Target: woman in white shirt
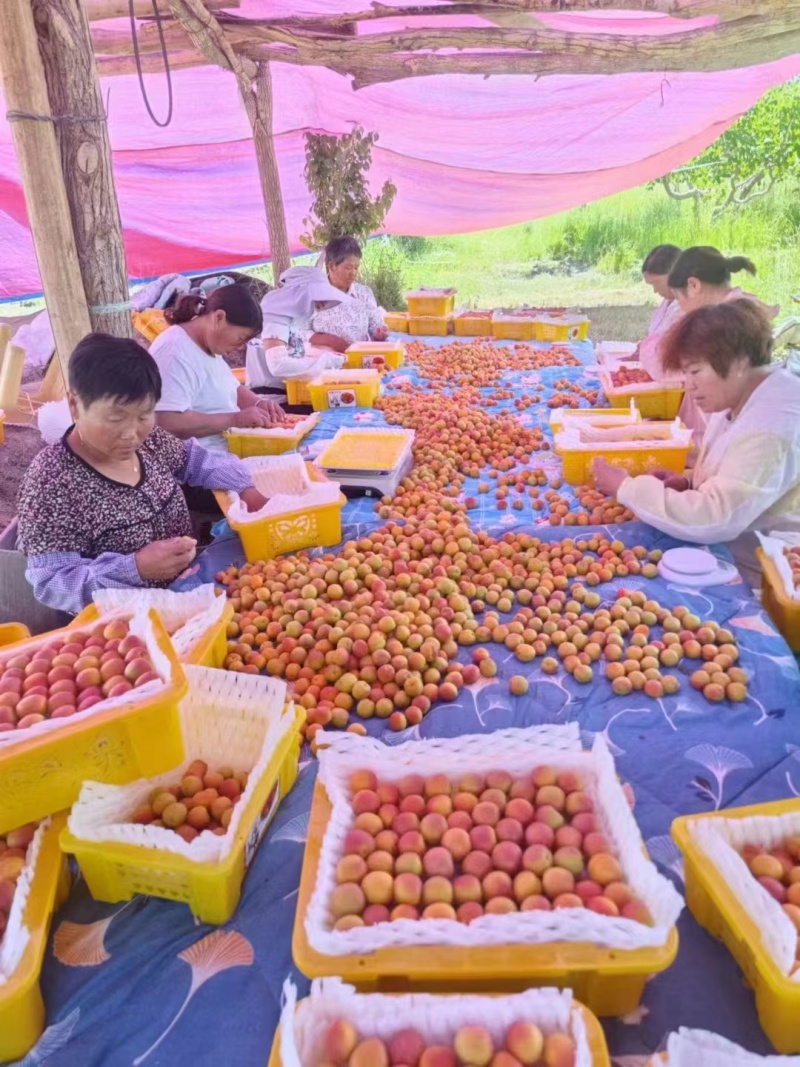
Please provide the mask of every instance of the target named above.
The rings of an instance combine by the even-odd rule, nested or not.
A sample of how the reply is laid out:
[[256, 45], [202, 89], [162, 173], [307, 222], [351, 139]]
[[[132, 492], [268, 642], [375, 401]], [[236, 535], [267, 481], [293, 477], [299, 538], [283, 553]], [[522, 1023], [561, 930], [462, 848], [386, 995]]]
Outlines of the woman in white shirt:
[[382, 341], [388, 337], [388, 331], [372, 290], [357, 280], [362, 260], [362, 250], [358, 241], [351, 236], [333, 238], [326, 247], [324, 257], [325, 268], [331, 285], [351, 298], [349, 302], [316, 313], [312, 321], [313, 330], [335, 338], [336, 343], [328, 346], [338, 351], [345, 351], [350, 344], [371, 340]]
[[800, 530], [800, 379], [772, 361], [772, 334], [770, 321], [763, 309], [750, 300], [740, 299], [698, 309], [681, 320], [670, 333], [664, 347], [664, 368], [685, 373], [687, 390], [708, 419], [701, 451], [690, 480], [664, 472], [634, 477], [604, 461], [594, 461], [595, 485], [659, 530], [683, 540], [704, 544], [728, 541], [743, 577], [758, 585], [755, 531]]
[[262, 316], [258, 304], [243, 286], [229, 285], [215, 290], [208, 296], [185, 294], [164, 314], [171, 326], [154, 341], [149, 350], [158, 364], [162, 382], [162, 394], [156, 410], [157, 424], [181, 439], [196, 438], [203, 447], [228, 451], [222, 432], [231, 428], [269, 427], [285, 418], [276, 402], [258, 396], [239, 383], [223, 356], [251, 340], [262, 329]]

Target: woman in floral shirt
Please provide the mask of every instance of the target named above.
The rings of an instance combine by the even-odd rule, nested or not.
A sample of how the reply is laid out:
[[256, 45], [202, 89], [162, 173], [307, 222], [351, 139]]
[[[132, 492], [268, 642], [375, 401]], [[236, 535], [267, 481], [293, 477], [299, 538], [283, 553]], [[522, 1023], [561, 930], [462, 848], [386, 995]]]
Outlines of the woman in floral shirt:
[[96, 589], [170, 585], [191, 563], [197, 551], [189, 512], [181, 485], [236, 491], [250, 511], [259, 510], [267, 501], [254, 487], [248, 467], [234, 456], [205, 449], [194, 439], [180, 440], [155, 425], [155, 408], [161, 394], [161, 378], [154, 358], [134, 341], [93, 333], [78, 344], [69, 363], [69, 404], [74, 423], [60, 442], [41, 451], [28, 468], [20, 487], [18, 507], [20, 545], [28, 558], [26, 575], [39, 602], [75, 614], [90, 602]]
[[357, 282], [362, 256], [362, 250], [357, 240], [350, 235], [330, 240], [326, 248], [324, 260], [329, 281], [334, 287], [350, 296], [351, 300], [333, 308], [317, 312], [312, 321], [312, 328], [316, 333], [329, 335], [342, 341], [339, 350], [343, 351], [353, 343], [371, 340], [384, 341], [389, 335], [372, 289]]

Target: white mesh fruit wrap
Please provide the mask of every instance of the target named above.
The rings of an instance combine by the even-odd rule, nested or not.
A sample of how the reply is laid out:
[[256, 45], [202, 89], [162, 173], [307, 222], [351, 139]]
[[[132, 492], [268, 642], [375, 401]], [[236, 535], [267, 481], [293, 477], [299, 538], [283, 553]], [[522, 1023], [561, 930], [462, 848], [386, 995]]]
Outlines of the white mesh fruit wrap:
[[[293, 725], [295, 708], [290, 704], [285, 707], [286, 685], [281, 680], [192, 666], [186, 666], [190, 692], [179, 707], [186, 754], [186, 764], [152, 779], [140, 779], [123, 787], [86, 781], [67, 821], [71, 834], [82, 840], [115, 842], [171, 852], [199, 862], [219, 862], [230, 852], [238, 825], [258, 782], [267, 770], [273, 751]], [[147, 801], [154, 789], [178, 784], [185, 768], [195, 759], [202, 759], [213, 769], [227, 764], [235, 771], [249, 771], [248, 784], [235, 808], [225, 836], [203, 833], [189, 844], [171, 829], [128, 822], [133, 812]]]
[[[737, 898], [761, 933], [762, 941], [766, 950], [783, 973], [788, 975], [794, 965], [798, 934], [793, 924], [780, 905], [758, 882], [739, 853], [745, 845], [754, 845], [767, 851], [782, 844], [784, 839], [800, 833], [800, 809], [783, 815], [773, 816], [762, 815], [736, 819], [719, 818], [698, 820], [689, 824], [690, 832], [699, 848], [719, 871], [721, 881]], [[795, 977], [800, 979], [800, 971]]]
[[281, 1016], [281, 1067], [317, 1067], [324, 1059], [321, 1044], [326, 1029], [338, 1018], [353, 1023], [361, 1037], [377, 1037], [386, 1041], [404, 1028], [414, 1028], [431, 1044], [451, 1045], [456, 1032], [463, 1025], [482, 1025], [490, 1032], [496, 1047], [500, 1047], [508, 1028], [516, 1021], [533, 1022], [547, 1035], [556, 1031], [570, 1034], [576, 1042], [575, 1067], [592, 1067], [592, 1058], [583, 1017], [573, 1004], [571, 990], [533, 989], [522, 993], [504, 996], [407, 994], [399, 995], [361, 994], [340, 979], [332, 977], [313, 981], [309, 996], [297, 1003], [295, 986], [288, 979], [284, 986], [284, 1005]]
[[31, 890], [38, 860], [45, 834], [52, 822], [48, 817], [39, 824], [26, 852], [25, 864], [17, 882], [5, 932], [0, 949], [0, 988], [12, 977], [27, 947], [31, 934], [24, 924], [24, 916]]
[[339, 483], [328, 481], [311, 481], [304, 460], [298, 453], [288, 453], [277, 456], [252, 457], [244, 461], [251, 470], [255, 487], [269, 500], [258, 512], [249, 512], [236, 492], [228, 494], [230, 504], [227, 516], [228, 520], [240, 524], [252, 523], [271, 517], [338, 502], [340, 495]]
[[[68, 724], [81, 723], [101, 713], [121, 707], [139, 703], [151, 697], [166, 686], [163, 679], [170, 680], [172, 676], [172, 663], [159, 646], [152, 618], [149, 613], [138, 613], [129, 619], [129, 631], [144, 641], [154, 669], [160, 678], [115, 698], [102, 700], [88, 709], [68, 717], [48, 719], [25, 729], [18, 729], [0, 733], [0, 750], [6, 750], [16, 744], [47, 734]], [[0, 656], [0, 662], [19, 653], [24, 653], [48, 644], [54, 639], [51, 635], [42, 635], [20, 644], [7, 647]], [[83, 627], [75, 628], [74, 633], [84, 633], [108, 620], [114, 616], [105, 616]], [[59, 636], [70, 631], [59, 631]]]
[[[661, 876], [645, 854], [642, 838], [603, 739], [598, 737], [591, 752], [582, 752], [577, 734], [552, 725], [500, 731], [491, 734], [416, 741], [392, 749], [374, 740], [346, 734], [332, 737], [333, 745], [320, 751], [320, 778], [332, 803], [331, 817], [322, 842], [318, 875], [305, 920], [308, 941], [320, 953], [332, 956], [374, 951], [381, 948], [438, 944], [472, 946], [491, 944], [541, 944], [555, 941], [590, 942], [610, 948], [627, 949], [664, 945], [684, 903], [668, 879]], [[593, 799], [601, 829], [609, 838], [629, 884], [649, 909], [656, 925], [649, 927], [630, 919], [606, 917], [582, 908], [482, 916], [468, 924], [439, 918], [423, 921], [405, 919], [342, 931], [331, 930], [328, 902], [336, 885], [335, 868], [344, 851], [344, 840], [353, 823], [348, 782], [352, 772], [368, 767], [381, 781], [394, 782], [411, 773], [421, 775], [441, 773], [444, 767], [451, 778], [470, 772], [483, 773], [500, 769], [517, 776], [526, 775], [542, 764], [580, 772], [585, 780], [585, 790]]]
[[225, 609], [226, 600], [225, 596], [216, 596], [214, 584], [208, 583], [185, 592], [156, 589], [126, 590], [120, 589], [99, 590], [94, 596], [94, 602], [103, 614], [125, 615], [155, 609], [169, 634], [179, 659], [186, 659], [207, 631], [219, 621]]
[[772, 1055], [762, 1056], [750, 1053], [726, 1039], [707, 1031], [682, 1028], [668, 1036], [666, 1058], [657, 1057], [652, 1061], [653, 1067], [664, 1065], [670, 1067], [800, 1067], [800, 1056], [790, 1056]]

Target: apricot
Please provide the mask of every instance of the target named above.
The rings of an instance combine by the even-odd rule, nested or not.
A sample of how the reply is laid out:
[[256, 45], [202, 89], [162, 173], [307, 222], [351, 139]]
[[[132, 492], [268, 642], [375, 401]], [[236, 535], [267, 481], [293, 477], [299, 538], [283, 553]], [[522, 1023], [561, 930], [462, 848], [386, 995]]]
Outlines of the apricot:
[[360, 886], [352, 883], [344, 883], [336, 887], [331, 895], [330, 902], [330, 909], [335, 920], [349, 915], [361, 915], [367, 903], [365, 895]]
[[542, 1058], [542, 1067], [574, 1067], [576, 1058], [576, 1047], [572, 1037], [562, 1033], [555, 1033], [545, 1036]]
[[322, 1038], [322, 1048], [324, 1056], [334, 1064], [345, 1064], [358, 1044], [358, 1034], [355, 1028], [349, 1021], [342, 1019], [337, 1019], [327, 1028]]
[[489, 1031], [484, 1027], [476, 1025], [467, 1025], [460, 1028], [455, 1034], [453, 1043], [456, 1056], [464, 1063], [476, 1067], [487, 1067], [493, 1057], [494, 1045]]
[[385, 1044], [379, 1038], [371, 1038], [359, 1042], [355, 1047], [348, 1060], [348, 1067], [390, 1067], [389, 1055]]
[[622, 870], [616, 858], [608, 853], [599, 852], [591, 856], [588, 862], [587, 867], [589, 878], [602, 886], [622, 880]]

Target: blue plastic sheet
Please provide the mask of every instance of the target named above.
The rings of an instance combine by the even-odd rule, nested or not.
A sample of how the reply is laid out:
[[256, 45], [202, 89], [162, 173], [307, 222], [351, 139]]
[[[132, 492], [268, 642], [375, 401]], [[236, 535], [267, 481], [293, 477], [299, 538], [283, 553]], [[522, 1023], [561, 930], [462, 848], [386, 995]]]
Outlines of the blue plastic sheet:
[[[291, 974], [303, 993], [309, 984], [292, 966], [290, 941], [316, 764], [304, 751], [298, 783], [284, 802], [248, 873], [241, 904], [231, 923], [219, 930], [196, 923], [185, 906], [141, 897], [117, 907], [94, 903], [81, 880], [55, 919], [42, 978], [49, 1028], [23, 1063], [70, 1067], [170, 1067], [192, 1063], [264, 1067], [280, 1009], [280, 991], [285, 978]], [[582, 687], [564, 673], [545, 678], [537, 664], [520, 664], [506, 648], [491, 646], [500, 673], [463, 690], [455, 702], [435, 707], [421, 725], [395, 735], [373, 720], [369, 730], [395, 746], [417, 737], [450, 736], [546, 722], [578, 721], [585, 744], [601, 733], [612, 747], [621, 777], [632, 785], [637, 819], [654, 861], [682, 889], [682, 862], [668, 832], [676, 815], [800, 795], [800, 731], [796, 722], [800, 678], [795, 660], [744, 582], [692, 592], [657, 579], [630, 578], [598, 587], [605, 600], [613, 600], [617, 585], [643, 589], [665, 606], [688, 605], [692, 611], [735, 630], [751, 681], [748, 700], [741, 704], [710, 705], [684, 681], [678, 695], [658, 700], [614, 697], [604, 677]], [[680, 949], [676, 964], [649, 984], [639, 1010], [624, 1019], [603, 1021], [616, 1067], [638, 1067], [679, 1024], [709, 1028], [757, 1053], [771, 1051], [756, 1019], [752, 996], [731, 956], [685, 913], [679, 923]], [[498, 534], [542, 521], [525, 497], [525, 511], [498, 512], [491, 492], [469, 516], [474, 526]], [[196, 583], [243, 559], [237, 538], [222, 524], [219, 537], [201, 558]], [[507, 376], [516, 387], [552, 395], [552, 382], [566, 377], [590, 384], [593, 372], [585, 367]], [[372, 500], [349, 501], [344, 514], [345, 537], [360, 535], [379, 525]], [[667, 549], [677, 543], [638, 522], [607, 530], [627, 543]], [[311, 440], [325, 438], [355, 417], [353, 411], [325, 413]], [[507, 680], [513, 674], [525, 674], [531, 682], [526, 697], [509, 696]], [[522, 417], [546, 426], [551, 410], [544, 404]], [[579, 530], [545, 526], [535, 532], [556, 540]], [[358, 425], [378, 425], [383, 419], [377, 412], [356, 412]], [[592, 363], [591, 345], [575, 346], [585, 365]]]

